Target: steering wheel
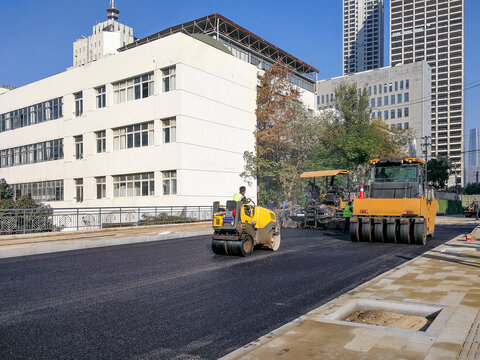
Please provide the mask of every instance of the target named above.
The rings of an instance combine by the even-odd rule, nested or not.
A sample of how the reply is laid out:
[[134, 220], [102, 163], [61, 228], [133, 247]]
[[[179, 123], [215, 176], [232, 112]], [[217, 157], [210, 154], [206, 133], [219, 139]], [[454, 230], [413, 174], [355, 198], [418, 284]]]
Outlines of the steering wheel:
[[246, 198], [245, 203], [247, 204], [251, 203], [253, 206], [254, 207], [256, 206], [254, 201], [250, 198]]

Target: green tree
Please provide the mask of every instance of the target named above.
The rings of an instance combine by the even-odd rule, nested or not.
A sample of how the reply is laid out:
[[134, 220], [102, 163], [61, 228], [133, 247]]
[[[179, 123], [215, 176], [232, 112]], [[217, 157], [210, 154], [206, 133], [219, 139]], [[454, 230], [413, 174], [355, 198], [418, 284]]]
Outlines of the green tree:
[[13, 189], [9, 186], [4, 178], [0, 179], [0, 201], [2, 200], [6, 200], [14, 198], [13, 197]]
[[436, 188], [444, 188], [448, 180], [450, 171], [452, 167], [451, 160], [444, 156], [442, 156], [437, 159], [432, 159], [428, 161], [427, 168], [427, 179], [432, 182]]
[[301, 191], [299, 174], [304, 171], [308, 160], [312, 157], [315, 147], [319, 140], [319, 133], [318, 129], [320, 122], [314, 112], [308, 110], [300, 101], [300, 93], [295, 85], [290, 82], [289, 78], [292, 74], [291, 69], [279, 60], [261, 76], [259, 76], [260, 84], [257, 94], [257, 107], [256, 111], [257, 123], [255, 134], [256, 141], [255, 152], [245, 152], [244, 157], [246, 163], [245, 170], [241, 175], [246, 179], [255, 176], [259, 189], [259, 202], [266, 203], [270, 198], [278, 202], [284, 197], [296, 197]]
[[322, 140], [319, 144], [315, 164], [316, 168], [344, 169], [353, 170], [359, 166], [367, 163], [370, 159], [380, 157], [398, 157], [406, 155], [407, 145], [411, 142], [413, 137], [410, 130], [402, 130], [390, 129], [382, 118], [370, 118], [369, 98], [365, 87], [360, 91], [355, 83], [352, 84], [340, 84], [335, 90], [336, 101], [334, 109], [324, 111], [323, 122]]

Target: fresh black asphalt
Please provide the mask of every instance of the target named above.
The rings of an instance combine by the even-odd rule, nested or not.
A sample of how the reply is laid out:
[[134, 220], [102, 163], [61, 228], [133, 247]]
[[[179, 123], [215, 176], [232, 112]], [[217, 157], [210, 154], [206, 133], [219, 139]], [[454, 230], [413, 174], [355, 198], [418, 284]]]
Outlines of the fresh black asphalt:
[[276, 252], [257, 250], [251, 257], [243, 258], [213, 255], [209, 236], [74, 251], [0, 260], [0, 359], [216, 359], [279, 327], [389, 269], [393, 268], [454, 237], [472, 230], [472, 225], [442, 225], [436, 227], [436, 237], [424, 246], [350, 242], [345, 234], [335, 230], [283, 229], [281, 248]]

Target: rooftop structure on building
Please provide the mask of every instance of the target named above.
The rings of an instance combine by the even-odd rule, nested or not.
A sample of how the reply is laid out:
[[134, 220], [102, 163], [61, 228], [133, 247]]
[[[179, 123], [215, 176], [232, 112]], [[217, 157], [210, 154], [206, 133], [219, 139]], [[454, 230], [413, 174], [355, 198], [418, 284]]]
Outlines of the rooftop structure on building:
[[316, 77], [319, 71], [317, 69], [256, 35], [219, 14], [215, 13], [192, 21], [173, 26], [144, 38], [135, 41], [119, 49], [119, 51], [124, 51], [162, 38], [179, 32], [190, 35], [201, 34], [214, 38], [227, 47], [232, 54], [237, 57], [254, 65], [261, 70], [267, 70], [277, 59], [281, 59], [285, 64], [290, 66], [294, 74], [291, 81], [300, 87], [313, 93]]
[[73, 44], [73, 67], [83, 66], [99, 59], [105, 56], [117, 53], [117, 49], [128, 44], [132, 43], [135, 39], [133, 35], [133, 28], [132, 28], [117, 21], [119, 16], [119, 10], [115, 8], [114, 0], [110, 0], [110, 7], [107, 11], [107, 20], [97, 24], [92, 28], [92, 35], [78, 39]]
[[[114, 206], [210, 205], [214, 200], [227, 201], [240, 185], [245, 185], [254, 200], [257, 191], [255, 178], [246, 183], [240, 176], [245, 164], [243, 157], [244, 151], [254, 151], [256, 118], [255, 114], [258, 75], [278, 58], [291, 65], [295, 72], [291, 80], [303, 87], [302, 98], [309, 107], [314, 108], [314, 94], [304, 89], [314, 87], [316, 69], [233, 23], [217, 14], [185, 24], [204, 25], [212, 20], [216, 25], [216, 39], [203, 32], [168, 29], [166, 36], [156, 34], [122, 48], [112, 56], [102, 56], [84, 66], [74, 66], [66, 71], [7, 92], [0, 96], [0, 176], [13, 186], [16, 197], [26, 195], [55, 207]], [[223, 31], [233, 32], [222, 36]]]
[[453, 163], [452, 174], [448, 184], [453, 185], [455, 181], [462, 181], [463, 177], [464, 159], [463, 153], [464, 147], [464, 51], [464, 0], [431, 0], [427, 1], [391, 0], [390, 5], [390, 62], [392, 66], [426, 60], [432, 70], [432, 97], [424, 100], [431, 104], [432, 155], [436, 157], [448, 156]]
[[381, 118], [392, 129], [412, 129], [414, 139], [409, 150], [410, 155], [425, 159], [425, 154], [422, 153], [421, 138], [430, 135], [430, 109], [428, 104], [419, 100], [431, 97], [430, 68], [426, 62], [420, 62], [394, 67], [386, 67], [319, 81], [317, 83], [317, 109], [323, 111], [335, 107], [335, 89], [338, 85], [355, 83], [359, 89], [366, 88], [369, 96], [370, 109], [372, 118]]
[[343, 43], [342, 51], [343, 59], [343, 74], [345, 75], [372, 69], [383, 67], [384, 49], [384, 9], [383, 0], [343, 0], [343, 31], [342, 35]]

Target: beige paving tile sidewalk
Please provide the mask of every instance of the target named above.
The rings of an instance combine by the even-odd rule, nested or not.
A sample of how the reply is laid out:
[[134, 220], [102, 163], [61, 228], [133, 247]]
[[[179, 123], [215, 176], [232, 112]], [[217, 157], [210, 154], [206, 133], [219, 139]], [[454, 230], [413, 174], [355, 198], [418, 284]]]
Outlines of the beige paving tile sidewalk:
[[[460, 236], [364, 284], [265, 336], [224, 357], [223, 360], [238, 359], [320, 359], [324, 360], [333, 359], [426, 359], [430, 360], [455, 359], [480, 359], [480, 328], [479, 321], [480, 297], [480, 228], [473, 232], [473, 242], [466, 242], [464, 237]], [[350, 323], [333, 319], [335, 314], [353, 302], [366, 299], [393, 304], [401, 309], [406, 303], [420, 309], [424, 306], [433, 305], [442, 309], [427, 331], [416, 331]], [[448, 223], [448, 219], [440, 219]]]

